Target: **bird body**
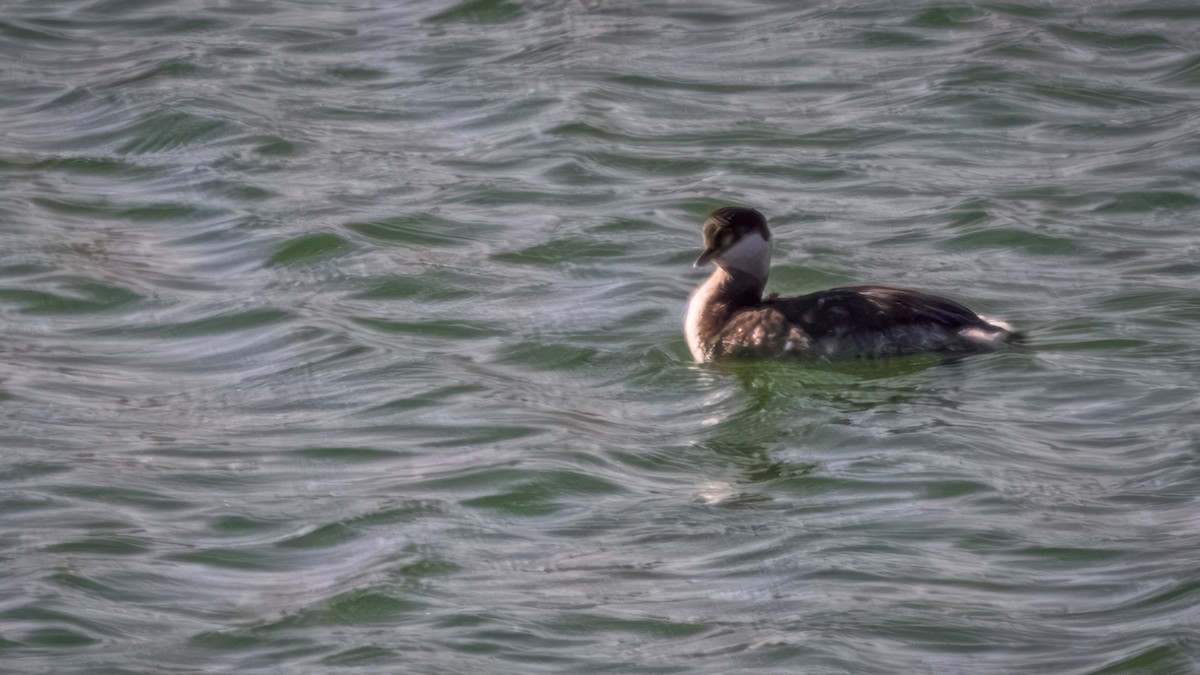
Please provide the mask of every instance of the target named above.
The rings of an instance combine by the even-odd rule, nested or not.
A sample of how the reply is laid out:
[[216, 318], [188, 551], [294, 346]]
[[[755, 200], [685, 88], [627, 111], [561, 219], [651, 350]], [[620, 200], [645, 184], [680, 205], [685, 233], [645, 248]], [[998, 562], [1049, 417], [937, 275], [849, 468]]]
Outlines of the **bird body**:
[[715, 210], [704, 225], [705, 249], [695, 265], [714, 262], [718, 268], [690, 297], [684, 331], [693, 357], [698, 363], [732, 358], [834, 360], [893, 357], [924, 353], [965, 354], [991, 351], [1020, 337], [1007, 324], [982, 317], [955, 301], [922, 292], [881, 286], [855, 286], [835, 288], [793, 298], [763, 297], [770, 263], [770, 234], [764, 217], [754, 209], [727, 207]]

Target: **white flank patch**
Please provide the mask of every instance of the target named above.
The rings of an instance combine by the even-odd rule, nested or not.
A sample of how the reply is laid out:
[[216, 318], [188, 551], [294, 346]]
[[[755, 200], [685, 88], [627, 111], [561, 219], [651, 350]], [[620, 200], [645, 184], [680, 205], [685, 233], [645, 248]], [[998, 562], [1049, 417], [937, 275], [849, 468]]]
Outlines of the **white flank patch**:
[[992, 344], [1002, 333], [998, 331], [990, 331], [977, 327], [971, 327], [959, 331], [959, 335], [973, 341], [984, 344]]
[[960, 330], [958, 335], [981, 344], [987, 345], [991, 345], [1006, 338], [1009, 333], [1015, 332], [1011, 326], [1004, 321], [996, 320], [979, 314], [981, 319], [989, 324], [991, 328], [973, 327]]
[[1011, 332], [1015, 332], [1014, 328], [1006, 322], [988, 317], [983, 315], [978, 315], [982, 320], [1005, 331]]

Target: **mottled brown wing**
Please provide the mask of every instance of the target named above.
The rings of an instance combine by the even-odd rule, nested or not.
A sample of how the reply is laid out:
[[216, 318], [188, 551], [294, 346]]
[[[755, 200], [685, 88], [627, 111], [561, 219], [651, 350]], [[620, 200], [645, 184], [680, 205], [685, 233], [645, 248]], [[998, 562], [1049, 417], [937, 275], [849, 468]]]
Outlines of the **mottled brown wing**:
[[734, 358], [745, 358], [768, 359], [804, 354], [809, 345], [809, 338], [795, 326], [791, 324], [783, 313], [772, 307], [759, 307], [739, 311], [732, 315], [713, 344], [711, 358], [715, 359]]
[[987, 325], [980, 317], [963, 305], [948, 299], [915, 291], [878, 286], [858, 286], [831, 289], [795, 298], [767, 300], [766, 306], [776, 310], [790, 323], [798, 326], [814, 339], [850, 332], [882, 332], [899, 327], [915, 325], [934, 325], [953, 330], [973, 326]]

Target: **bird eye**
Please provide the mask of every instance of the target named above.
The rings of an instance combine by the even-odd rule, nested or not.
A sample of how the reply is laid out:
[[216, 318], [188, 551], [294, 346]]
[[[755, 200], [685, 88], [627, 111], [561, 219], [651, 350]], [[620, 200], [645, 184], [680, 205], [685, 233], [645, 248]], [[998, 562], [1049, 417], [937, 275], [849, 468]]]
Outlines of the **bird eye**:
[[724, 249], [731, 245], [733, 240], [733, 233], [728, 230], [723, 230], [719, 236], [719, 248]]

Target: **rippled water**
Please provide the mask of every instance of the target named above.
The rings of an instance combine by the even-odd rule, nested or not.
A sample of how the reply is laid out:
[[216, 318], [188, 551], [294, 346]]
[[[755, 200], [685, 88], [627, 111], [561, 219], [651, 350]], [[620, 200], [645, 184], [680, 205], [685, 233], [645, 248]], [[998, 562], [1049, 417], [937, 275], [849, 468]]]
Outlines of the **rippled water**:
[[[0, 16], [0, 433], [0, 653], [19, 672], [1035, 672], [1180, 673], [1200, 671], [1200, 346], [1200, 10], [1188, 3], [809, 4], [774, 2], [443, 1], [24, 0], [5, 3]], [[774, 222], [777, 246], [771, 289], [794, 294], [843, 283], [878, 282], [939, 291], [1028, 331], [1033, 348], [940, 365], [920, 360], [857, 368], [691, 365], [679, 328], [705, 212], [724, 202], [759, 206]]]

